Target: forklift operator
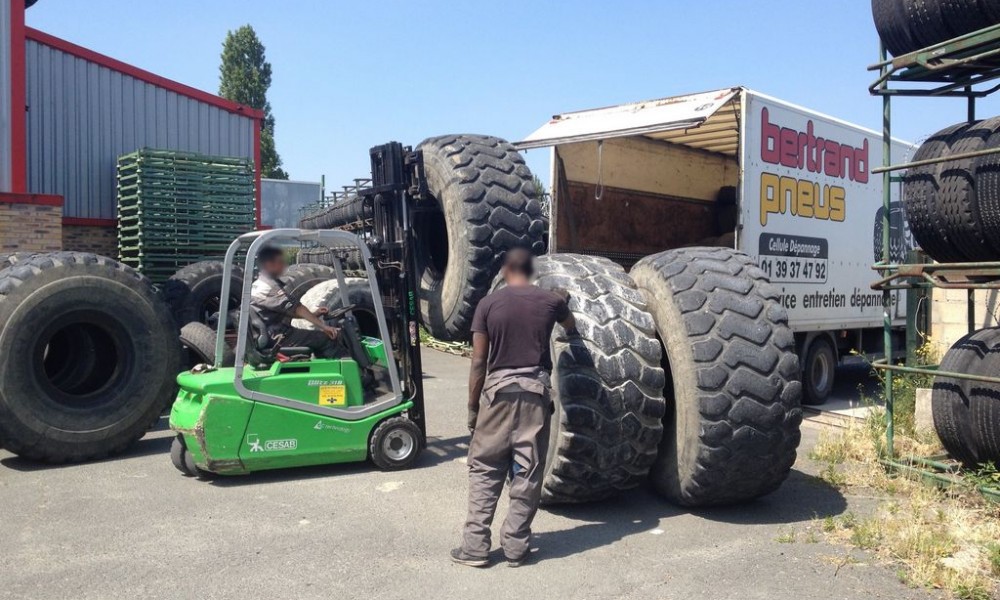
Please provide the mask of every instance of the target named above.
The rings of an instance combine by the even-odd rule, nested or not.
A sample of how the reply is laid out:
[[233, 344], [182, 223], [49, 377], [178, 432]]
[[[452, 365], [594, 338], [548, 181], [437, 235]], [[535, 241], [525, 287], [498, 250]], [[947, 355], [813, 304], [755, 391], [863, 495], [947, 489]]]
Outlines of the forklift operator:
[[[314, 312], [310, 311], [298, 301], [288, 296], [284, 289], [285, 284], [281, 279], [287, 268], [287, 263], [283, 252], [280, 248], [267, 246], [261, 249], [258, 254], [259, 277], [251, 286], [251, 305], [261, 318], [273, 343], [285, 347], [308, 347], [317, 358], [339, 358], [347, 355], [346, 349], [340, 340], [340, 329], [324, 323], [320, 317], [329, 311], [325, 308], [319, 308]], [[291, 322], [293, 318], [301, 318], [316, 326], [317, 330], [309, 330], [292, 327]]]
[[473, 353], [469, 384], [469, 428], [473, 433], [468, 456], [469, 478], [469, 506], [461, 546], [451, 551], [451, 557], [456, 563], [478, 567], [487, 566], [491, 543], [491, 525], [504, 483], [509, 478], [509, 509], [500, 534], [503, 552], [509, 566], [518, 566], [528, 557], [532, 522], [540, 501], [553, 404], [550, 398], [550, 371], [552, 367], [549, 345], [555, 323], [559, 323], [565, 330], [567, 338], [578, 338], [575, 320], [568, 306], [566, 296], [532, 285], [533, 264], [531, 250], [515, 247], [506, 253], [501, 273], [507, 286], [479, 301], [472, 323]]

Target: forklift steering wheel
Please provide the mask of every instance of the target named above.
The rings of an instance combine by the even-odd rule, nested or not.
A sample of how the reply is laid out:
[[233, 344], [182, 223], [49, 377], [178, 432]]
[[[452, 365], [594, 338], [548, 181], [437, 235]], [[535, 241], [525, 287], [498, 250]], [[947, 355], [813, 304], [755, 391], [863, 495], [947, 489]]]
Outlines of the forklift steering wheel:
[[358, 308], [358, 304], [352, 304], [328, 312], [321, 317], [328, 321], [335, 321], [340, 319], [350, 312]]

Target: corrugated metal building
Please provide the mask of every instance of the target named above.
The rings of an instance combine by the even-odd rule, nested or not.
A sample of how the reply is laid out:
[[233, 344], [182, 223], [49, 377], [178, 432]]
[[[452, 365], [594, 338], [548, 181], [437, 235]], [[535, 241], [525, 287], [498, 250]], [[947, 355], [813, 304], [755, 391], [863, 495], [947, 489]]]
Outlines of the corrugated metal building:
[[[8, 160], [0, 160], [0, 192], [28, 193], [45, 198], [61, 197], [61, 244], [68, 249], [97, 251], [113, 255], [116, 209], [115, 164], [118, 156], [145, 147], [252, 159], [257, 166], [257, 196], [259, 217], [260, 186], [259, 151], [261, 112], [143, 70], [40, 31], [24, 27], [24, 0], [0, 0], [0, 47], [11, 47], [11, 61], [4, 61], [9, 72], [0, 67], [0, 111], [10, 119], [6, 129], [0, 120], [0, 139], [9, 145]], [[3, 111], [4, 97], [11, 106]], [[10, 45], [2, 43], [5, 31]], [[3, 247], [14, 245], [3, 239]]]
[[[12, 108], [11, 95], [12, 89], [10, 85], [0, 85], [0, 192], [8, 192], [12, 190], [11, 173], [12, 136], [11, 125]], [[0, 83], [11, 81], [11, 75], [13, 59], [12, 46], [12, 13], [11, 6], [8, 2], [0, 1], [0, 58]]]

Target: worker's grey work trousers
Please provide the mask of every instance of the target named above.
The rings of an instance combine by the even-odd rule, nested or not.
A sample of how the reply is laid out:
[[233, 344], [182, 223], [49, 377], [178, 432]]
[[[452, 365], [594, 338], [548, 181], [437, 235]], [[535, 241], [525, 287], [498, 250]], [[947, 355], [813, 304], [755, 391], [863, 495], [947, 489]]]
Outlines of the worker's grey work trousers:
[[469, 479], [469, 510], [463, 533], [463, 549], [468, 554], [480, 557], [488, 555], [491, 548], [491, 524], [506, 479], [510, 476], [509, 509], [501, 530], [501, 545], [507, 558], [521, 558], [529, 549], [532, 521], [539, 505], [549, 434], [550, 400], [544, 396], [529, 392], [519, 391], [511, 393], [498, 392], [491, 403], [482, 400], [468, 455]]

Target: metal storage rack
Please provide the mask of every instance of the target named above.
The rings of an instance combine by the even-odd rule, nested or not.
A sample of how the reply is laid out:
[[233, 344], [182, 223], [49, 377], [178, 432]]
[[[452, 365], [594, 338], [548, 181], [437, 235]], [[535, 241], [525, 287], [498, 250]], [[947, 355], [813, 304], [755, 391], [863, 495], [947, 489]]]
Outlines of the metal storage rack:
[[[1000, 90], [1000, 45], [1000, 24], [901, 56], [890, 59], [883, 44], [881, 51], [881, 60], [868, 68], [879, 73], [879, 78], [869, 87], [871, 94], [883, 97], [883, 166], [871, 171], [883, 176], [883, 209], [882, 260], [873, 266], [881, 278], [871, 288], [883, 291], [884, 306], [889, 307], [893, 290], [939, 289], [967, 289], [967, 322], [970, 333], [975, 330], [975, 290], [1000, 288], [1000, 262], [921, 264], [893, 264], [890, 253], [890, 219], [891, 185], [903, 181], [893, 173], [914, 167], [997, 153], [1000, 148], [958, 154], [941, 158], [893, 165], [891, 161], [891, 122], [893, 97], [939, 97], [966, 98], [969, 122], [976, 120], [976, 101]], [[898, 457], [894, 448], [894, 419], [893, 374], [897, 372], [949, 377], [1000, 384], [1000, 377], [989, 377], [942, 371], [935, 366], [896, 365], [894, 361], [891, 313], [887, 308], [884, 313], [884, 358], [874, 361], [873, 366], [885, 372], [884, 385], [886, 416], [886, 454], [881, 460], [888, 468], [916, 476], [940, 486], [960, 484], [958, 466], [943, 461], [942, 457]], [[1000, 501], [1000, 489], [978, 485], [979, 492], [992, 500]], [[907, 328], [913, 327], [913, 319], [908, 315]]]

